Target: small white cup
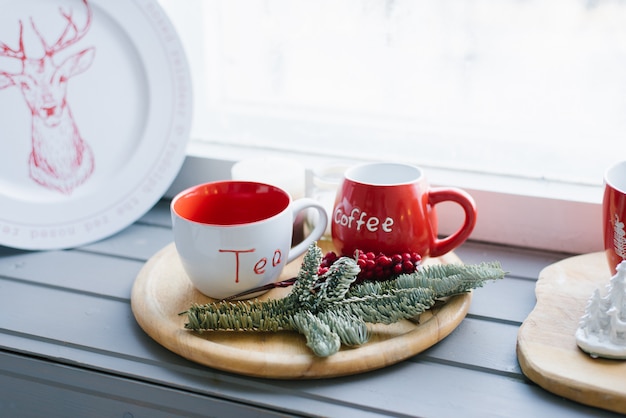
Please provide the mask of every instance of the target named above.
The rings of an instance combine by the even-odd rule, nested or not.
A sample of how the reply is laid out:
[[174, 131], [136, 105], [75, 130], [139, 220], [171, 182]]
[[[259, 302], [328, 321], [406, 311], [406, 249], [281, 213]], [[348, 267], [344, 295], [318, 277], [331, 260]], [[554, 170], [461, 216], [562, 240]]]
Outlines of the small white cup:
[[[175, 245], [183, 266], [191, 281], [198, 290], [211, 298], [221, 299], [277, 281], [285, 265], [305, 252], [309, 246], [323, 235], [328, 221], [324, 207], [312, 199], [304, 198], [293, 201], [290, 195], [279, 187], [259, 182], [226, 180], [198, 185], [181, 192], [172, 200], [171, 207]], [[319, 221], [302, 242], [291, 248], [293, 225], [298, 213], [310, 208], [319, 212]]]

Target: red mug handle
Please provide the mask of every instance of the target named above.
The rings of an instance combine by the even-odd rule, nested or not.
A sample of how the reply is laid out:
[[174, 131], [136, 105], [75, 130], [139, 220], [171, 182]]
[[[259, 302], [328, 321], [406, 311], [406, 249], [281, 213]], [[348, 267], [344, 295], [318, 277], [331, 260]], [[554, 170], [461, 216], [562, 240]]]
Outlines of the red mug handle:
[[431, 188], [429, 191], [428, 201], [429, 205], [433, 206], [444, 201], [451, 201], [460, 205], [464, 211], [465, 217], [464, 223], [457, 231], [446, 237], [441, 239], [437, 239], [437, 225], [431, 225], [434, 237], [434, 244], [430, 251], [430, 256], [435, 257], [443, 255], [451, 251], [461, 245], [469, 236], [475, 227], [477, 210], [474, 199], [466, 192], [462, 190], [454, 188]]

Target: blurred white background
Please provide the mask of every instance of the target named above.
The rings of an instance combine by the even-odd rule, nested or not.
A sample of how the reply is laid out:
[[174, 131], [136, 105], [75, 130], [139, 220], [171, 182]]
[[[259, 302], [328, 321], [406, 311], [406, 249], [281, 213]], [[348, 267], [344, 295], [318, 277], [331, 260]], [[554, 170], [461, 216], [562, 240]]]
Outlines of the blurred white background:
[[626, 1], [618, 0], [340, 0], [251, 0], [161, 0], [181, 35], [191, 60], [197, 105], [192, 138], [211, 143], [275, 149], [285, 149], [336, 157], [344, 155], [355, 158], [406, 160], [423, 166], [599, 186], [607, 166], [626, 157]]

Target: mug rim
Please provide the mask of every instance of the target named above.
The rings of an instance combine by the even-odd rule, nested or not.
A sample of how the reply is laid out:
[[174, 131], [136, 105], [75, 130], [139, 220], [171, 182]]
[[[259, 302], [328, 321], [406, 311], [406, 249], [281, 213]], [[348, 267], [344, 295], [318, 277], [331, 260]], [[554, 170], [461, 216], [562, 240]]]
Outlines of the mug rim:
[[[344, 175], [345, 179], [355, 183], [374, 186], [386, 186], [390, 187], [406, 185], [414, 183], [418, 181], [424, 177], [424, 173], [422, 169], [414, 165], [405, 163], [385, 162], [371, 162], [357, 165], [347, 169]], [[390, 169], [401, 169], [405, 172], [401, 173], [404, 177], [400, 180], [392, 180], [382, 169], [386, 167], [387, 174]], [[366, 169], [371, 170], [374, 166], [378, 169], [376, 178], [370, 177], [375, 174], [365, 172]], [[357, 173], [362, 174], [357, 177]]]
[[[171, 213], [180, 219], [201, 226], [219, 228], [233, 228], [250, 226], [268, 222], [280, 216], [289, 209], [293, 201], [291, 195], [281, 187], [271, 184], [262, 182], [246, 180], [219, 180], [215, 181], [203, 183], [188, 187], [175, 195], [170, 204]], [[268, 217], [248, 222], [226, 224], [211, 222], [204, 222], [192, 219], [181, 214], [175, 207], [178, 201], [197, 190], [208, 187], [220, 185], [221, 184], [252, 184], [258, 186], [262, 186], [269, 187], [279, 192], [287, 198], [287, 204], [279, 211]]]
[[[605, 171], [604, 178], [604, 183], [614, 189], [621, 192], [626, 194], [626, 160], [615, 163], [611, 166]], [[620, 176], [619, 174], [623, 174]]]

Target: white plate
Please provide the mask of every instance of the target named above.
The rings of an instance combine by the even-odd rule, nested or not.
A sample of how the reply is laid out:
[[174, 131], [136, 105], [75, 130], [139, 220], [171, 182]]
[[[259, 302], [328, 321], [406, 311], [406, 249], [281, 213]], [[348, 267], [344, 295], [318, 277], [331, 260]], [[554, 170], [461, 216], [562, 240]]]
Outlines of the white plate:
[[[66, 68], [57, 70], [57, 80], [62, 72], [67, 81], [65, 99], [72, 116], [60, 118], [69, 125], [73, 118], [78, 135], [92, 150], [94, 165], [90, 171], [86, 148], [73, 145], [55, 146], [68, 138], [72, 128], [63, 130], [44, 127], [51, 109], [38, 111], [35, 116], [26, 101], [24, 92], [39, 92], [50, 98], [58, 88], [49, 89], [43, 81], [38, 84], [15, 75], [22, 72], [22, 60], [17, 57], [0, 57], [0, 193], [0, 245], [26, 249], [53, 249], [73, 247], [98, 240], [118, 232], [146, 213], [166, 191], [181, 167], [185, 154], [192, 114], [190, 75], [184, 51], [175, 30], [156, 0], [89, 0], [91, 19], [84, 36], [64, 48], [62, 44], [89, 22], [87, 10], [82, 0], [0, 0], [0, 52], [3, 45], [17, 51], [19, 47], [20, 19], [22, 23], [24, 49], [26, 57], [39, 59], [45, 54], [41, 37], [49, 47], [56, 43], [67, 26], [68, 30], [58, 52], [50, 54], [55, 66]], [[72, 163], [71, 153], [82, 155], [81, 164]], [[47, 165], [56, 167], [53, 172], [41, 169]], [[31, 163], [31, 154], [37, 155], [37, 164]], [[77, 28], [67, 24], [71, 19]]]

